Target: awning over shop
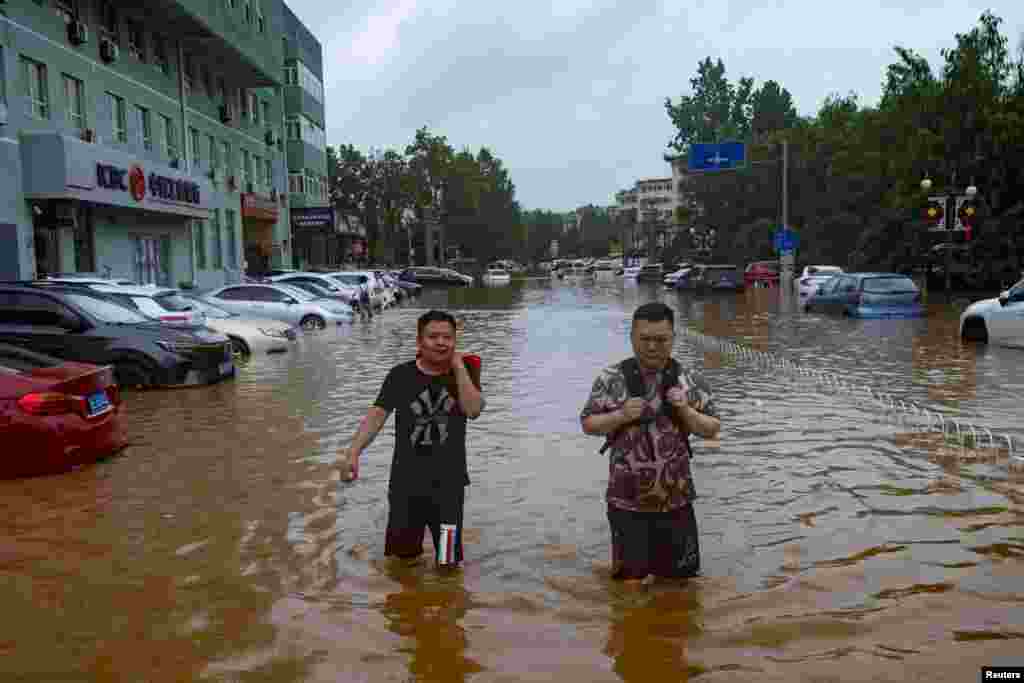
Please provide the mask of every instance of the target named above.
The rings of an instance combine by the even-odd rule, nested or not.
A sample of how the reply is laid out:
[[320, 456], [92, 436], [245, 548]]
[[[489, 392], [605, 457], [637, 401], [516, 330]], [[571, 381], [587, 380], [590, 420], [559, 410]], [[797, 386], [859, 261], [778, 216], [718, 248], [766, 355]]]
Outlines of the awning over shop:
[[208, 219], [213, 189], [208, 178], [190, 174], [163, 164], [138, 159], [124, 152], [56, 133], [26, 133], [21, 136], [21, 154], [25, 197], [29, 199], [72, 199], [99, 204], [174, 214], [186, 217]]
[[276, 222], [279, 216], [279, 210], [277, 202], [261, 195], [249, 193], [245, 193], [241, 195], [241, 214], [243, 218], [260, 221], [272, 222]]

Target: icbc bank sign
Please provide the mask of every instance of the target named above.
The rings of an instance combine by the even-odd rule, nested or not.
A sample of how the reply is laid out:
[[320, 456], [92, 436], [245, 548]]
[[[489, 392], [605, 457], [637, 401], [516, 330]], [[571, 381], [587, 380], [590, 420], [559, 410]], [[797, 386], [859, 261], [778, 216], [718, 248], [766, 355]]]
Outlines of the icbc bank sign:
[[140, 202], [144, 200], [148, 192], [151, 198], [195, 204], [200, 204], [200, 192], [198, 184], [190, 181], [161, 176], [152, 172], [147, 176], [139, 165], [133, 165], [129, 170], [106, 164], [97, 164], [97, 184], [100, 188], [130, 192], [135, 201]]

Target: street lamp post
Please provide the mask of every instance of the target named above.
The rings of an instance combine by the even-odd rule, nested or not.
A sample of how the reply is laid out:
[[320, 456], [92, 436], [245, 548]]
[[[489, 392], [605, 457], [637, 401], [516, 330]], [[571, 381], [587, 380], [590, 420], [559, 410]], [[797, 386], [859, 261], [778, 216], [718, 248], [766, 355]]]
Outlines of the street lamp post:
[[[951, 296], [951, 282], [953, 239], [954, 228], [950, 221], [956, 218], [955, 213], [949, 211], [950, 200], [959, 211], [961, 200], [973, 201], [978, 193], [978, 189], [975, 185], [972, 178], [971, 184], [965, 188], [963, 197], [952, 197], [944, 195], [938, 198], [933, 197], [932, 200], [941, 199], [944, 225], [946, 236], [946, 241], [944, 250], [946, 255], [945, 262], [945, 290], [947, 301]], [[927, 175], [920, 181], [920, 186], [924, 192], [928, 192], [932, 187], [932, 180]], [[952, 178], [952, 187], [956, 187], [956, 172], [954, 171]]]

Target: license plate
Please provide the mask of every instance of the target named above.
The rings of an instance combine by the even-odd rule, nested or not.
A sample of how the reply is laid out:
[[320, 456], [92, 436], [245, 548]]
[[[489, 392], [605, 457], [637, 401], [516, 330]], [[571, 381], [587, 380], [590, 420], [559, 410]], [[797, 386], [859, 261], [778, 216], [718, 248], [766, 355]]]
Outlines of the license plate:
[[89, 395], [87, 399], [89, 416], [94, 416], [104, 412], [109, 409], [111, 405], [108, 397], [104, 391], [100, 391]]
[[233, 367], [233, 361], [225, 361], [219, 364], [219, 372], [221, 376], [231, 374]]

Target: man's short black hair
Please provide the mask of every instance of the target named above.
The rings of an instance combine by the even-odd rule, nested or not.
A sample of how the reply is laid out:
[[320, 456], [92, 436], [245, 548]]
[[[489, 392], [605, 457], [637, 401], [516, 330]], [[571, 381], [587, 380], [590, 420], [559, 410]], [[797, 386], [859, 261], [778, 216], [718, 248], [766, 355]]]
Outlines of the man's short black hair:
[[674, 328], [674, 310], [662, 302], [653, 302], [644, 304], [637, 308], [633, 315], [632, 325], [635, 326], [637, 321], [643, 321], [655, 323], [666, 320], [670, 323], [670, 327]]
[[444, 311], [436, 310], [431, 310], [419, 317], [417, 324], [417, 334], [421, 338], [427, 325], [433, 322], [448, 322], [452, 327], [454, 333], [457, 329], [456, 319], [450, 314]]

